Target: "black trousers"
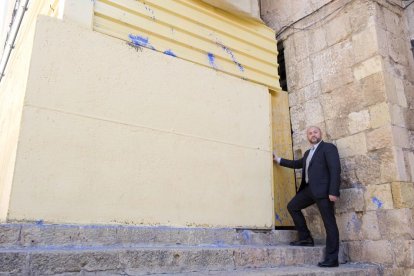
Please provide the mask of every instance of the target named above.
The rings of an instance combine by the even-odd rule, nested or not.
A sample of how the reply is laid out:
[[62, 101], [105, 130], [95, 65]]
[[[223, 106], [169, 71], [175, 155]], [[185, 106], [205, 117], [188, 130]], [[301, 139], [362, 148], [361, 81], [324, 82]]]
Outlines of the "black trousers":
[[334, 203], [327, 198], [318, 199], [313, 196], [308, 185], [306, 188], [297, 193], [295, 197], [288, 203], [287, 208], [294, 222], [296, 228], [299, 234], [299, 239], [305, 239], [311, 237], [311, 235], [301, 210], [315, 203], [316, 203], [320, 212], [326, 232], [326, 254], [325, 259], [331, 261], [338, 260], [339, 244], [339, 233], [335, 217], [334, 207]]

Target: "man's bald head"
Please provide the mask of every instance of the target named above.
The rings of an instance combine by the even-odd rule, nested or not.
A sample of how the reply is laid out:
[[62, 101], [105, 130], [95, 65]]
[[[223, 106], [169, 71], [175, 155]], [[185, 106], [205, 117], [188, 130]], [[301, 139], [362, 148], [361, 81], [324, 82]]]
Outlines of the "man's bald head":
[[322, 139], [322, 132], [320, 128], [316, 126], [311, 126], [309, 127], [308, 127], [306, 132], [308, 141], [312, 144], [316, 144], [320, 142]]

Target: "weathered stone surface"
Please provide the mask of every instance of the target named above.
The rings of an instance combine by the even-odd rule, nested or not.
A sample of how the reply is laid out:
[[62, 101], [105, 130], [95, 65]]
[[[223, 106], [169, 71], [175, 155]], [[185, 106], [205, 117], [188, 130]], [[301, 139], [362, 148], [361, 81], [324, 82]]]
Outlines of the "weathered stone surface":
[[[319, 246], [305, 250], [298, 248], [292, 249], [286, 246], [285, 250], [273, 250], [269, 249], [267, 253], [268, 263], [274, 264], [278, 264], [288, 266], [300, 263], [309, 264], [316, 263], [323, 259], [323, 251], [320, 250]], [[235, 256], [236, 266], [238, 266], [237, 258]], [[242, 261], [241, 263], [243, 267], [247, 266]]]
[[327, 47], [326, 34], [325, 29], [321, 27], [315, 29], [310, 31], [309, 36], [309, 53], [312, 54], [320, 51], [326, 48]]
[[397, 35], [391, 32], [387, 31], [388, 45], [389, 55], [392, 60], [397, 63], [404, 65], [408, 65], [406, 55], [407, 51], [405, 46], [406, 42], [406, 41], [401, 35]]
[[392, 242], [394, 253], [396, 257], [396, 263], [398, 267], [414, 267], [414, 240], [409, 240], [397, 239], [392, 241]]
[[345, 241], [354, 240], [361, 240], [363, 236], [362, 235], [362, 230], [361, 232], [362, 224], [361, 216], [354, 212], [347, 212], [349, 213], [344, 213], [337, 215], [337, 222], [341, 240]]
[[374, 150], [388, 147], [393, 144], [393, 140], [392, 129], [390, 125], [385, 125], [385, 126], [375, 129], [371, 131], [366, 133], [367, 149], [370, 151]]
[[377, 55], [364, 61], [355, 66], [353, 72], [355, 79], [360, 80], [374, 74], [382, 71], [382, 57], [379, 55]]
[[296, 131], [303, 130], [305, 127], [305, 116], [304, 109], [302, 105], [299, 105], [295, 106], [290, 109], [291, 115], [291, 123], [292, 131]]
[[19, 235], [20, 237], [21, 226], [17, 225], [7, 224], [0, 224], [0, 247], [13, 246], [18, 245], [20, 244]]
[[373, 56], [379, 52], [379, 48], [378, 44], [376, 26], [374, 25], [369, 25], [364, 29], [357, 33], [352, 33], [352, 40], [354, 52], [355, 62], [360, 62], [369, 58]]
[[391, 190], [391, 185], [389, 184], [383, 184], [381, 185], [369, 185], [364, 196], [365, 200], [366, 210], [389, 209], [393, 209], [393, 202]]
[[344, 41], [333, 46], [317, 53], [311, 55], [310, 57], [312, 64], [314, 80], [322, 80], [332, 75], [336, 75], [337, 73], [341, 72], [346, 68], [351, 68], [352, 64], [353, 57], [352, 44], [349, 39]]
[[[385, 85], [386, 91], [386, 95], [389, 102], [398, 105], [402, 107], [407, 107], [407, 100], [405, 96], [405, 90], [401, 76], [397, 76], [392, 72], [385, 71], [384, 74]], [[388, 69], [390, 70], [394, 69], [395, 71], [396, 66], [386, 63], [387, 67], [393, 67]]]
[[394, 260], [391, 242], [387, 240], [381, 240], [377, 241], [356, 241], [348, 242], [349, 250], [349, 256], [351, 261], [367, 262], [371, 262], [380, 263], [387, 266], [392, 265]]
[[366, 240], [380, 240], [381, 238], [381, 234], [379, 228], [377, 213], [376, 211], [367, 211], [362, 217], [362, 231], [363, 239]]
[[404, 151], [403, 149], [398, 147], [394, 147], [393, 150], [394, 157], [396, 161], [396, 175], [394, 180], [392, 181], [396, 181], [409, 182], [410, 180], [409, 172], [408, 171], [409, 169], [406, 163], [405, 158]]
[[324, 119], [322, 107], [318, 99], [312, 99], [304, 103], [304, 110], [306, 115], [305, 118], [306, 126], [309, 126], [316, 125], [324, 121]]
[[363, 95], [364, 102], [366, 106], [369, 106], [381, 103], [386, 101], [385, 86], [385, 82], [384, 77], [382, 72], [378, 72], [360, 80], [360, 86], [361, 92]]
[[367, 147], [366, 138], [364, 133], [360, 133], [354, 135], [343, 138], [337, 140], [337, 145], [339, 153], [341, 157], [345, 157], [359, 155], [366, 153], [367, 153]]
[[326, 76], [321, 79], [321, 92], [323, 93], [327, 93], [347, 85], [353, 82], [354, 78], [353, 77], [352, 69], [350, 68], [338, 68], [338, 72], [334, 74]]
[[390, 113], [389, 111], [389, 107], [387, 103], [383, 102], [384, 103], [377, 104], [373, 106], [369, 107], [370, 116], [371, 122], [371, 126], [372, 128], [376, 128], [389, 124], [391, 121]]
[[406, 153], [407, 157], [406, 158], [406, 163], [408, 166], [408, 173], [409, 171], [411, 181], [413, 181], [414, 183], [414, 152], [408, 151]]
[[119, 252], [115, 251], [97, 252], [91, 251], [87, 252], [72, 252], [62, 251], [52, 251], [34, 252], [30, 254], [30, 265], [29, 270], [38, 274], [44, 275], [51, 274], [55, 274], [67, 272], [81, 272], [82, 270], [93, 271], [115, 270], [120, 268], [119, 257]]
[[325, 121], [326, 127], [326, 134], [330, 139], [334, 139], [336, 140], [345, 137], [349, 135], [348, 124], [348, 119], [346, 118], [335, 118], [333, 119], [329, 119]]
[[351, 24], [350, 20], [349, 15], [348, 13], [343, 13], [338, 16], [333, 20], [329, 22], [324, 26], [326, 29], [326, 36], [327, 44], [330, 46], [339, 42], [350, 36], [351, 32]]
[[25, 272], [27, 253], [23, 252], [15, 252], [10, 253], [6, 252], [0, 252], [0, 274], [10, 275], [17, 275], [21, 274], [20, 275], [24, 272]]
[[377, 213], [380, 230], [382, 237], [386, 239], [394, 239], [398, 238], [405, 239], [414, 239], [414, 224], [411, 209], [403, 208], [405, 209], [380, 210]]
[[352, 211], [363, 211], [365, 202], [364, 199], [364, 192], [362, 188], [350, 188], [348, 189], [342, 189], [340, 198], [335, 204], [337, 214], [338, 213], [342, 213]]
[[309, 58], [300, 61], [294, 64], [289, 65], [289, 63], [286, 68], [287, 74], [287, 83], [290, 91], [294, 91], [298, 89], [302, 88], [312, 83], [313, 83], [314, 79], [312, 71], [312, 66], [311, 62]]
[[332, 119], [336, 118], [347, 117], [350, 112], [363, 110], [363, 96], [362, 94], [354, 83], [337, 89], [329, 93], [325, 93], [321, 95], [321, 103], [323, 108], [325, 119]]
[[396, 208], [414, 208], [414, 184], [410, 182], [393, 182], [392, 185], [392, 191], [394, 206]]
[[391, 121], [392, 124], [398, 126], [402, 127], [406, 127], [406, 123], [404, 113], [407, 109], [399, 106], [400, 105], [394, 104], [389, 104], [389, 109]]
[[358, 112], [353, 112], [348, 115], [348, 127], [350, 134], [354, 134], [368, 129], [370, 128], [370, 122], [369, 111], [367, 110], [362, 110]]

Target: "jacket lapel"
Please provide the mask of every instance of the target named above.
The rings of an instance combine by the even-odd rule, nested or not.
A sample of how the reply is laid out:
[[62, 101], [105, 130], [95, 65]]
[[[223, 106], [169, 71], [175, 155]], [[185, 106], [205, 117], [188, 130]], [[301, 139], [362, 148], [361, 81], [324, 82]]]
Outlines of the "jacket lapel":
[[314, 153], [310, 162], [309, 167], [313, 164], [313, 159], [314, 161], [315, 157], [321, 149], [323, 147], [324, 141], [321, 141], [317, 148], [316, 149]]

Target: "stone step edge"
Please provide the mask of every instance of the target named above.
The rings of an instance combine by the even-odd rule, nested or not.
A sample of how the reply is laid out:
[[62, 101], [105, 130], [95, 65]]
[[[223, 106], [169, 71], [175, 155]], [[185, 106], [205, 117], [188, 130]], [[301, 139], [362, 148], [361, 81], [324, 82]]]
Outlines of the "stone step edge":
[[220, 243], [229, 244], [252, 244], [275, 245], [288, 242], [296, 239], [297, 235], [296, 231], [288, 230], [271, 230], [267, 231], [245, 230], [230, 228], [179, 228], [159, 226], [152, 227], [144, 226], [104, 225], [81, 225], [59, 224], [19, 224], [12, 223], [8, 224], [0, 224], [0, 247], [14, 245], [28, 246], [42, 244], [79, 244], [83, 245], [129, 243], [149, 243], [154, 244], [158, 243], [185, 244], [216, 244]]
[[133, 250], [146, 250], [153, 251], [166, 250], [164, 251], [173, 250], [181, 250], [185, 251], [196, 250], [273, 250], [296, 251], [300, 250], [309, 251], [322, 250], [326, 247], [323, 245], [316, 245], [312, 247], [306, 246], [291, 246], [283, 244], [277, 245], [221, 245], [206, 244], [198, 245], [163, 245], [159, 244], [155, 245], [147, 244], [116, 244], [118, 245], [102, 246], [50, 246], [12, 247], [8, 247], [0, 248], [0, 253], [9, 253], [32, 252], [69, 252], [73, 251], [88, 252], [106, 251]]
[[[364, 272], [373, 273], [368, 275], [376, 276], [380, 274], [381, 268], [379, 265], [370, 263], [361, 263], [354, 262], [350, 263], [342, 264], [338, 267], [334, 268], [321, 268], [316, 265], [307, 265], [285, 266], [280, 266], [268, 268], [264, 268], [227, 270], [220, 270], [204, 272], [200, 271], [194, 272], [174, 273], [173, 275], [180, 276], [186, 275], [190, 276], [195, 275], [272, 275], [277, 276], [300, 275], [304, 275], [308, 276], [310, 272], [313, 275], [342, 275], [352, 273]], [[150, 274], [154, 276], [164, 275], [166, 274], [154, 274]]]

